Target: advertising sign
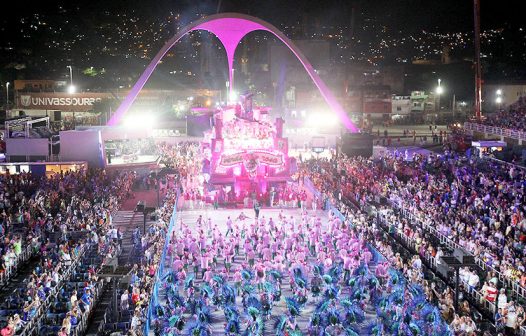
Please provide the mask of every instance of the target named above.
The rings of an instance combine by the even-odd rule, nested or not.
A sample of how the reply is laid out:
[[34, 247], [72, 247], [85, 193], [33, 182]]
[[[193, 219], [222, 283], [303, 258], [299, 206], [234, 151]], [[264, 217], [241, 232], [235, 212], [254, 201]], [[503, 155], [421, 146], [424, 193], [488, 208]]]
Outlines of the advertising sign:
[[18, 108], [24, 109], [55, 110], [78, 112], [91, 111], [95, 103], [101, 101], [106, 98], [112, 98], [111, 94], [107, 93], [77, 93], [73, 94], [63, 93], [41, 93], [26, 92], [18, 94], [17, 103]]

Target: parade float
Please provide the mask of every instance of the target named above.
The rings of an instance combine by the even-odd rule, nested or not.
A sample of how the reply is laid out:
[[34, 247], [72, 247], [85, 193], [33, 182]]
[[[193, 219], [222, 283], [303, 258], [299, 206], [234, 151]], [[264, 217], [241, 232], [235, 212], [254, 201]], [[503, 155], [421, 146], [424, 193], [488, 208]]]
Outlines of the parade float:
[[283, 137], [283, 127], [284, 121], [281, 117], [271, 121], [268, 108], [260, 107], [252, 107], [251, 100], [239, 104], [218, 108], [213, 115], [213, 126], [211, 130], [206, 132], [203, 147], [205, 154], [204, 173], [213, 196], [221, 202], [231, 202], [240, 201], [247, 198], [264, 200], [272, 188], [277, 189], [282, 187], [289, 181], [291, 176], [296, 170], [295, 159], [288, 156], [288, 140]]

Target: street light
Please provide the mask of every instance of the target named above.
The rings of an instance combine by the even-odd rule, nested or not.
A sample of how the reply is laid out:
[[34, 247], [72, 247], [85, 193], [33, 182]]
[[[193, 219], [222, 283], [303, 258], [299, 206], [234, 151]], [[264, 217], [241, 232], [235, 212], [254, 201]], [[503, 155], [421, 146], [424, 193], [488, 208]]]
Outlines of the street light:
[[443, 87], [441, 85], [441, 79], [438, 79], [438, 85], [436, 89], [436, 93], [438, 98], [438, 102], [435, 108], [435, 112], [437, 113], [437, 108], [439, 113], [440, 111], [440, 99], [441, 95], [444, 91]]
[[498, 109], [500, 110], [502, 101], [502, 91], [503, 90], [500, 89], [496, 90], [496, 96], [497, 96], [495, 100], [496, 104], [498, 105]]
[[502, 98], [503, 97], [499, 96], [495, 99], [495, 101], [498, 106], [498, 109], [500, 112], [501, 108]]
[[10, 82], [7, 82], [6, 85], [6, 110], [8, 110], [9, 106], [9, 88]]
[[73, 86], [72, 71], [72, 66], [70, 65], [66, 66], [69, 68], [70, 72], [70, 86], [68, 88], [68, 93], [71, 94], [75, 93], [76, 89], [74, 85]]

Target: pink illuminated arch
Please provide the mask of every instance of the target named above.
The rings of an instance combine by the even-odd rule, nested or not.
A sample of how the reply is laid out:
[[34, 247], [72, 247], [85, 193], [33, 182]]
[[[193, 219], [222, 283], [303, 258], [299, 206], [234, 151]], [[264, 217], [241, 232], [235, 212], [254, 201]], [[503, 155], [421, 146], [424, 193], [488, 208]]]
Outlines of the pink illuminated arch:
[[299, 60], [318, 88], [325, 100], [331, 108], [339, 117], [348, 130], [354, 132], [358, 131], [341, 106], [325, 84], [314, 70], [311, 64], [294, 43], [275, 27], [267, 22], [251, 16], [234, 13], [223, 13], [209, 16], [194, 22], [184, 28], [165, 44], [153, 59], [143, 73], [109, 121], [107, 125], [116, 125], [125, 114], [132, 104], [159, 62], [173, 45], [189, 32], [197, 30], [205, 30], [215, 35], [221, 42], [225, 48], [227, 55], [230, 85], [230, 90], [233, 90], [233, 63], [235, 51], [241, 39], [249, 33], [258, 30], [268, 31], [274, 35], [284, 43], [294, 54]]

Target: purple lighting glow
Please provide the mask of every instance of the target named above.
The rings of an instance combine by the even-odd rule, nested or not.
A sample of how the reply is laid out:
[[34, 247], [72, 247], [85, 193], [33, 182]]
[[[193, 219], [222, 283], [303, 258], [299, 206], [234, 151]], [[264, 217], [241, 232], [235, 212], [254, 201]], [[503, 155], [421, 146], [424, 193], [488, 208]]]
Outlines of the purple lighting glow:
[[227, 55], [230, 85], [230, 90], [233, 91], [233, 63], [235, 51], [241, 39], [249, 33], [254, 31], [261, 30], [270, 32], [283, 42], [294, 54], [297, 57], [320, 91], [325, 100], [349, 131], [355, 132], [359, 131], [352, 122], [337, 100], [314, 70], [312, 66], [307, 59], [295, 45], [284, 34], [271, 24], [251, 16], [234, 13], [221, 13], [223, 14], [212, 15], [192, 23], [184, 28], [165, 44], [153, 59], [129, 93], [109, 121], [107, 125], [117, 125], [132, 104], [140, 91], [154, 70], [157, 65], [167, 52], [176, 43], [189, 32], [197, 30], [205, 30], [215, 35], [221, 42], [224, 45]]

